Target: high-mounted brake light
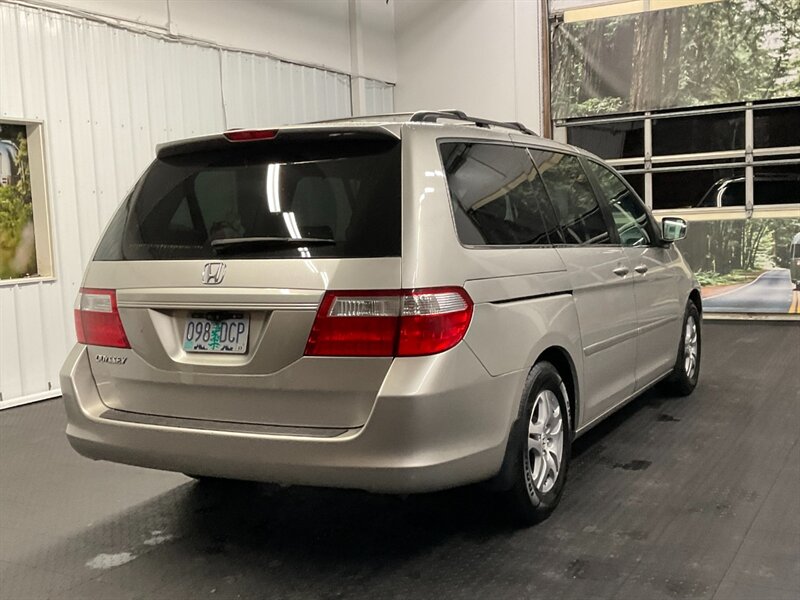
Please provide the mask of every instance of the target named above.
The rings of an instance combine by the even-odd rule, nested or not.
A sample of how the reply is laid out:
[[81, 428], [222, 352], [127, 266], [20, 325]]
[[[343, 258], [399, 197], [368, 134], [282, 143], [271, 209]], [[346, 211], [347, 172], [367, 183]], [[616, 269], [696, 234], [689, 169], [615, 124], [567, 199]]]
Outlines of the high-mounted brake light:
[[473, 303], [466, 291], [455, 287], [409, 290], [353, 291], [330, 291], [326, 293], [320, 306], [306, 346], [305, 354], [311, 356], [417, 356], [435, 354], [452, 348], [462, 340], [469, 326], [473, 310]]
[[248, 141], [267, 140], [275, 138], [280, 130], [277, 129], [269, 129], [265, 130], [233, 130], [224, 132], [224, 136], [230, 141]]
[[83, 344], [123, 348], [129, 348], [130, 346], [118, 312], [115, 290], [85, 288], [81, 288], [75, 303], [74, 317], [78, 342]]

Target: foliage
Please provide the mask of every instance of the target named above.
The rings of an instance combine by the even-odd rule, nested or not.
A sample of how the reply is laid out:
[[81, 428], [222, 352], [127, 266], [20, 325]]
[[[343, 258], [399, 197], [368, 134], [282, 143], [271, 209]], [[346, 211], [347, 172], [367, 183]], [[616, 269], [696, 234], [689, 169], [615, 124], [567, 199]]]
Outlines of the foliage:
[[688, 236], [681, 244], [681, 249], [694, 271], [698, 274], [725, 276], [738, 273], [788, 266], [790, 254], [790, 243], [793, 235], [800, 231], [800, 219], [744, 219], [740, 220], [725, 220], [690, 223]]
[[795, 96], [800, 96], [800, 0], [722, 0], [722, 1], [577, 23], [560, 23], [553, 31], [553, 116], [560, 118], [617, 112], [629, 112], [683, 106], [695, 106]]
[[744, 283], [752, 280], [762, 273], [762, 270], [736, 270], [726, 274], [721, 274], [711, 271], [700, 271], [694, 274], [701, 286], [705, 287], [709, 286], [730, 285]]
[[608, 97], [606, 98], [591, 98], [581, 102], [576, 103], [573, 108], [573, 112], [572, 116], [590, 116], [594, 115], [619, 112], [623, 105], [623, 99], [616, 97]]
[[0, 279], [14, 278], [36, 273], [36, 261], [35, 252], [31, 251], [21, 256], [20, 253], [21, 243], [27, 232], [32, 243], [32, 235], [33, 215], [27, 141], [22, 134], [17, 140], [19, 151], [15, 160], [18, 180], [12, 185], [0, 186]]

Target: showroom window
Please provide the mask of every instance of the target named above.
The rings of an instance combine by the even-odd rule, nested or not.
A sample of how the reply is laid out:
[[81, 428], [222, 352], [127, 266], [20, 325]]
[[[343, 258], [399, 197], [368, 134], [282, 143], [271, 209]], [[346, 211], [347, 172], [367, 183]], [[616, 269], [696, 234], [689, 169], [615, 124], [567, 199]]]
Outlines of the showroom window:
[[0, 124], [0, 284], [53, 276], [45, 180], [42, 129], [42, 123], [2, 120]]
[[[800, 39], [796, 33], [797, 0], [655, 1], [625, 2], [550, 0], [549, 106], [555, 140], [582, 147], [609, 162], [660, 217], [679, 216], [691, 222], [685, 239], [677, 244], [702, 286], [704, 312], [796, 313], [800, 294], [790, 279], [789, 266], [798, 267], [791, 253], [792, 241], [800, 232], [800, 93], [798, 86]], [[780, 290], [759, 302], [747, 300], [758, 296], [748, 288], [739, 295], [727, 292], [763, 277]], [[618, 226], [622, 215], [614, 215]]]
[[642, 161], [644, 160], [644, 121], [613, 121], [608, 123], [590, 124], [570, 130], [570, 143], [587, 150], [605, 159], [638, 158]]
[[731, 150], [745, 151], [745, 116], [744, 111], [727, 112], [676, 117], [652, 118], [652, 156], [678, 155]]
[[[752, 211], [754, 207], [796, 212], [800, 199], [800, 144], [796, 133], [800, 128], [800, 99], [659, 112], [601, 118], [561, 120], [557, 122], [556, 137], [594, 152], [605, 159], [621, 173], [651, 208], [658, 210], [708, 209]], [[642, 133], [640, 150], [638, 133]]]

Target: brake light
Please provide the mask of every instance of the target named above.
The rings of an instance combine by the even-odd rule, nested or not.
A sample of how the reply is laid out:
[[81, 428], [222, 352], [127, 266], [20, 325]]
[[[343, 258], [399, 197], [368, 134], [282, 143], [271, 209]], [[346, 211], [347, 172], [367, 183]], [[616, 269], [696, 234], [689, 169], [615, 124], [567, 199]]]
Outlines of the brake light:
[[372, 291], [330, 291], [326, 293], [320, 306], [306, 346], [305, 355], [312, 356], [417, 356], [435, 354], [452, 348], [462, 340], [469, 326], [473, 310], [472, 300], [463, 288], [446, 287], [412, 290]]
[[92, 345], [125, 348], [129, 348], [130, 346], [119, 315], [115, 290], [85, 288], [81, 288], [76, 300], [74, 313], [77, 338], [79, 343]]
[[275, 138], [277, 135], [279, 130], [275, 129], [268, 129], [266, 130], [233, 130], [224, 132], [224, 136], [230, 141], [247, 141], [266, 140]]

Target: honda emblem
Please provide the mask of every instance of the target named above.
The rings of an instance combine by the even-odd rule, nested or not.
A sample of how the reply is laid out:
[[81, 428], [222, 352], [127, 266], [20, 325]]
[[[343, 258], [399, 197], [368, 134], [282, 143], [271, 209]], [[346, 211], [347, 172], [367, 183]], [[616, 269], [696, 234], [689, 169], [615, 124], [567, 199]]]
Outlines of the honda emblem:
[[222, 262], [210, 262], [205, 264], [202, 274], [202, 283], [209, 285], [217, 285], [222, 283], [226, 270], [226, 265]]

